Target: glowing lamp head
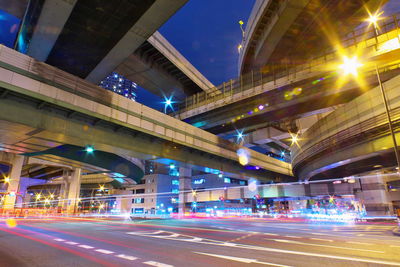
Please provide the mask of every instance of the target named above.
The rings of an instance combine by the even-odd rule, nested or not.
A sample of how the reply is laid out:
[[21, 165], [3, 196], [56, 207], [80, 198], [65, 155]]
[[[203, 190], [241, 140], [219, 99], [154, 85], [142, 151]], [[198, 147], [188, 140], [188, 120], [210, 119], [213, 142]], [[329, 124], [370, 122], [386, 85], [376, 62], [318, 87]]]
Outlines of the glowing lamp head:
[[172, 103], [170, 99], [167, 99], [165, 102], [166, 105], [170, 106]]
[[53, 199], [54, 198], [54, 194], [50, 194], [50, 198]]
[[9, 183], [10, 181], [10, 177], [6, 176], [4, 179], [4, 183]]
[[100, 185], [99, 188], [100, 191], [104, 191], [105, 190], [105, 186], [104, 185]]
[[371, 24], [375, 26], [377, 26], [377, 22], [382, 18], [380, 16], [385, 12], [383, 11], [381, 12], [377, 11], [377, 12], [373, 14], [369, 14], [369, 18], [365, 21], [367, 21]]
[[350, 75], [357, 76], [358, 74], [358, 68], [362, 66], [362, 65], [358, 60], [356, 56], [350, 58], [346, 56], [344, 56], [343, 61], [343, 63], [340, 67], [345, 75], [352, 74]]
[[241, 25], [243, 25], [245, 23], [241, 20], [240, 19], [238, 23]]

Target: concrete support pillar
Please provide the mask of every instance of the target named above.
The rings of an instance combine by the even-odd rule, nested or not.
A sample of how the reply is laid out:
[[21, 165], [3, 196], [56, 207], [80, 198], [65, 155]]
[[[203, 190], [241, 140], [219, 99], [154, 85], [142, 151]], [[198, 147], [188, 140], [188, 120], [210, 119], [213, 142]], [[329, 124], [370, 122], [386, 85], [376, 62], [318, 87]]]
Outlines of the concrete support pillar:
[[77, 210], [78, 201], [80, 193], [81, 179], [81, 169], [79, 168], [74, 168], [71, 174], [69, 187], [68, 192], [68, 198], [67, 213], [70, 214], [74, 214]]
[[183, 216], [186, 211], [187, 194], [191, 194], [187, 192], [192, 189], [191, 186], [191, 169], [182, 167], [180, 167], [179, 170], [179, 214]]
[[62, 182], [60, 186], [60, 191], [58, 205], [61, 209], [65, 209], [67, 201], [66, 201], [69, 184], [69, 172], [65, 170], [64, 170]]
[[362, 201], [365, 206], [368, 216], [378, 216], [393, 215], [393, 206], [389, 199], [389, 195], [386, 188], [385, 179], [381, 174], [378, 174], [374, 177], [368, 178], [364, 178], [359, 180], [360, 188], [359, 192], [357, 192], [356, 197]]
[[12, 163], [11, 161], [12, 166], [9, 178], [9, 182], [7, 188], [7, 194], [4, 201], [4, 205], [3, 206], [5, 210], [12, 210], [15, 208], [17, 197], [17, 195], [19, 191], [19, 186], [21, 178], [21, 173], [24, 161], [25, 156], [15, 155], [13, 158]]

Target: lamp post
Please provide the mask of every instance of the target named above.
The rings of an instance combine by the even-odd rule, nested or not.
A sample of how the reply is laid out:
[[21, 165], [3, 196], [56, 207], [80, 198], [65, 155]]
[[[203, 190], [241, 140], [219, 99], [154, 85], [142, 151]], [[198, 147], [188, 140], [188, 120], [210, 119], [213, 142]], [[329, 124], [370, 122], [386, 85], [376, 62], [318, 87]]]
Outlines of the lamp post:
[[397, 163], [397, 167], [398, 173], [400, 170], [400, 159], [399, 152], [397, 146], [397, 142], [395, 134], [393, 128], [393, 126], [390, 113], [386, 95], [381, 79], [378, 68], [379, 67], [375, 66], [376, 73], [380, 89], [385, 108], [386, 114], [388, 121], [389, 127], [391, 134], [392, 139]]
[[[375, 69], [381, 93], [382, 98], [384, 103], [386, 114], [392, 139], [397, 163], [397, 170], [399, 173], [400, 169], [400, 157], [399, 152], [397, 146], [397, 142], [395, 134], [393, 128], [393, 124], [391, 118], [389, 107], [387, 101], [386, 93], [384, 89], [378, 67], [379, 66], [375, 65]], [[369, 18], [366, 20], [369, 21], [370, 25], [372, 24], [374, 28], [375, 38], [376, 36], [376, 39], [379, 34], [378, 27], [378, 22], [381, 18], [379, 17], [383, 14], [383, 10], [382, 12], [376, 11], [375, 14], [370, 14]]]

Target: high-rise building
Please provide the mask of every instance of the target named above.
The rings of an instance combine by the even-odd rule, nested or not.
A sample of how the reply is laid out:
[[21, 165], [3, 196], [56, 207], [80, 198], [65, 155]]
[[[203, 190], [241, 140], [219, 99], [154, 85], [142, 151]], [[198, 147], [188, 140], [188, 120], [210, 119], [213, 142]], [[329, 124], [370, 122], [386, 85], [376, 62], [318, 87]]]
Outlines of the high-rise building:
[[131, 81], [125, 77], [115, 72], [113, 72], [108, 76], [104, 79], [104, 80], [100, 82], [99, 86], [100, 86], [106, 89], [126, 97], [134, 101], [136, 101], [136, 95], [137, 85], [136, 83]]

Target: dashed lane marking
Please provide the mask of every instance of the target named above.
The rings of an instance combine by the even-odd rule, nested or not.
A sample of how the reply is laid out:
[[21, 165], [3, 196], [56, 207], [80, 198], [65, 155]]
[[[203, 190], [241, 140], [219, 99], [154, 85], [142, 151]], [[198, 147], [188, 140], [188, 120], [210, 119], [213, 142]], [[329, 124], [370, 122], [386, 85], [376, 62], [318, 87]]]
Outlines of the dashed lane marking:
[[83, 248], [88, 249], [93, 249], [94, 247], [87, 245], [79, 245], [77, 246]]
[[278, 234], [270, 233], [264, 233], [264, 235], [274, 236], [278, 236]]
[[362, 242], [350, 241], [345, 242], [350, 244], [365, 245], [371, 245], [373, 244], [367, 243]]
[[290, 243], [300, 245], [316, 246], [321, 247], [335, 248], [349, 250], [363, 251], [370, 252], [379, 253], [383, 253], [385, 252], [373, 250], [360, 249], [356, 248], [342, 247], [337, 246], [327, 245], [318, 244], [301, 242], [292, 240], [280, 239], [271, 239], [277, 242], [286, 243]]
[[95, 251], [105, 254], [112, 254], [115, 252], [111, 251], [102, 249], [96, 249]]
[[59, 238], [55, 238], [54, 240], [56, 241], [63, 242], [66, 240]]
[[310, 234], [317, 235], [327, 235], [329, 234], [319, 233], [312, 233]]
[[248, 234], [244, 236], [234, 239], [228, 241], [228, 243], [232, 242], [236, 242], [237, 241], [242, 240], [249, 237], [258, 234], [256, 233], [251, 233], [249, 234]]
[[66, 243], [67, 244], [72, 245], [76, 245], [79, 243], [75, 242], [69, 241], [64, 243]]
[[327, 239], [314, 238], [310, 238], [311, 240], [324, 241], [329, 242], [333, 242], [333, 240]]
[[158, 262], [152, 261], [145, 261], [147, 262], [142, 262], [145, 264], [158, 267], [173, 267], [173, 265], [166, 264]]
[[223, 255], [213, 254], [198, 252], [194, 252], [194, 253], [203, 255], [221, 258], [229, 260], [234, 261], [245, 263], [255, 263], [265, 265], [275, 266], [280, 267], [289, 267], [291, 266], [266, 262], [262, 262], [255, 259], [253, 259], [237, 257]]
[[117, 257], [128, 260], [133, 261], [139, 258], [131, 256], [130, 256], [122, 254], [120, 254], [115, 256]]

